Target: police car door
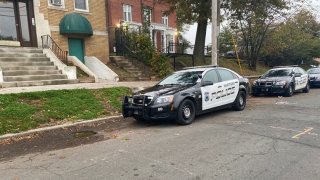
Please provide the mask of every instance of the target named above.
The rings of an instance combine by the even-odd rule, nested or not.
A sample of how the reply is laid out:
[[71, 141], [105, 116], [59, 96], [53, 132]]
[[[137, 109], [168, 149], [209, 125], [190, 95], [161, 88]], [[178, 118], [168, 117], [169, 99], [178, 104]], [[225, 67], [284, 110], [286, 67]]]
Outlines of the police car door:
[[222, 100], [219, 96], [218, 98], [218, 92], [222, 90], [222, 86], [220, 82], [219, 83], [219, 78], [217, 73], [216, 70], [208, 70], [210, 71], [206, 72], [202, 79], [202, 84], [205, 82], [212, 82], [213, 84], [214, 85], [203, 86], [201, 87], [202, 99], [202, 110], [205, 110], [220, 106], [222, 104]]
[[300, 68], [296, 68], [294, 69], [295, 79], [295, 90], [299, 90], [305, 87], [307, 82], [308, 82], [308, 76], [306, 73], [305, 75], [302, 69], [300, 71]]
[[299, 85], [300, 83], [300, 89], [302, 89], [306, 87], [308, 82], [309, 77], [307, 73], [303, 69], [299, 67], [300, 68], [297, 68], [301, 75]]
[[222, 85], [223, 91], [220, 95], [222, 100], [223, 105], [233, 103], [238, 95], [240, 83], [238, 77], [232, 72], [228, 70], [224, 69], [218, 69], [218, 72], [220, 76]]

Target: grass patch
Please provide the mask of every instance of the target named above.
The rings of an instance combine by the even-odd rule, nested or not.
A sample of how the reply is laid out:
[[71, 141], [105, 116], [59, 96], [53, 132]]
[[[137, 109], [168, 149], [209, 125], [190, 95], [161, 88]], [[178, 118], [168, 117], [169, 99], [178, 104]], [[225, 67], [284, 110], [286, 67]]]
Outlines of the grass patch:
[[40, 127], [64, 123], [68, 121], [85, 120], [108, 116], [108, 115], [117, 113], [121, 112], [121, 105], [122, 97], [131, 93], [130, 89], [122, 87], [117, 87], [115, 88], [111, 88], [95, 90], [88, 90], [84, 89], [76, 90], [65, 90], [53, 91], [37, 92], [16, 94], [0, 95], [0, 135], [8, 133], [16, 133]]

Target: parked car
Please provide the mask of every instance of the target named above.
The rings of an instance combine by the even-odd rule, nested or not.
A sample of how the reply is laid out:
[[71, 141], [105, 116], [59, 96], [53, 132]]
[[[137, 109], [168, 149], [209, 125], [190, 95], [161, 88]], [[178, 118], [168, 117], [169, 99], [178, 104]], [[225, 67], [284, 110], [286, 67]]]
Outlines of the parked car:
[[318, 68], [312, 68], [307, 71], [309, 75], [310, 86], [313, 87], [319, 87], [320, 85], [320, 67], [316, 67]]
[[257, 80], [253, 82], [252, 88], [251, 91], [252, 95], [255, 96], [262, 94], [281, 94], [288, 97], [292, 96], [294, 92], [301, 90], [306, 93], [308, 93], [310, 88], [309, 79], [309, 75], [302, 68], [295, 66], [281, 66], [279, 67], [275, 67], [266, 72], [266, 73]]
[[195, 116], [212, 110], [228, 107], [233, 107], [234, 110], [240, 111], [244, 109], [246, 105], [246, 99], [249, 92], [249, 83], [248, 79], [244, 78], [235, 72], [229, 69], [211, 66], [205, 66], [181, 70], [176, 72], [160, 81], [159, 83], [154, 86], [142, 91], [136, 93], [132, 96], [125, 96], [122, 107], [124, 117], [133, 117], [138, 121], [162, 119], [174, 119], [178, 124], [185, 125], [190, 124], [194, 121]]

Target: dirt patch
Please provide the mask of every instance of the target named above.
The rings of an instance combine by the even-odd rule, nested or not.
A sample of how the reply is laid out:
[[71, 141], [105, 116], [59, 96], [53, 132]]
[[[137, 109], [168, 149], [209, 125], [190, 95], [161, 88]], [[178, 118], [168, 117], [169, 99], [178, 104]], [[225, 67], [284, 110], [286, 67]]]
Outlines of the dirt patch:
[[96, 122], [76, 125], [66, 128], [61, 128], [28, 134], [4, 139], [0, 140], [0, 161], [7, 161], [13, 158], [24, 155], [34, 153], [42, 153], [47, 151], [68, 148], [77, 146], [85, 144], [89, 144], [105, 140], [112, 138], [112, 131], [123, 129], [127, 127], [131, 124], [135, 124], [132, 119], [113, 118]]

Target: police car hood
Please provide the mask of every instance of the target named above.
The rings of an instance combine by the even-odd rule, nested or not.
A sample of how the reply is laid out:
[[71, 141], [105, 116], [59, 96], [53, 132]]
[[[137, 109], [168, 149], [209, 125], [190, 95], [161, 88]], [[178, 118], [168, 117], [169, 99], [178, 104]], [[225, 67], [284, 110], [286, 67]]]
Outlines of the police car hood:
[[278, 77], [263, 77], [257, 80], [260, 82], [271, 81], [275, 82], [273, 81], [291, 81], [291, 78], [293, 77], [287, 76], [282, 76]]
[[172, 95], [176, 93], [184, 90], [193, 86], [194, 85], [155, 85], [155, 86], [148, 88], [144, 90], [140, 91], [134, 94], [137, 95], [143, 95], [155, 97], [155, 96]]

